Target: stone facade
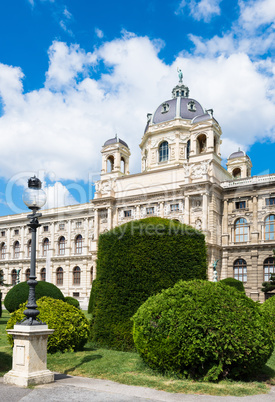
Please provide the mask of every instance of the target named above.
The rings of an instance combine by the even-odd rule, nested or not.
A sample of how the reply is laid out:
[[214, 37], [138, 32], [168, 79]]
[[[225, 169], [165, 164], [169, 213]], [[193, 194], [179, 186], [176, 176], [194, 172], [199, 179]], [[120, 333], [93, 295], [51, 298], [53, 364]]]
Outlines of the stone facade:
[[[189, 89], [180, 83], [172, 91], [173, 99], [163, 102], [153, 114], [148, 114], [146, 128], [141, 141], [141, 173], [130, 175], [129, 170], [130, 151], [127, 144], [116, 137], [105, 142], [102, 149], [102, 165], [101, 178], [95, 185], [95, 198], [89, 203], [44, 211], [38, 232], [37, 273], [38, 280], [44, 279], [46, 269], [49, 280], [58, 285], [65, 295], [75, 296], [79, 299], [83, 307], [87, 306], [92, 282], [96, 275], [96, 254], [98, 235], [126, 222], [153, 215], [173, 219], [195, 227], [205, 234], [208, 247], [209, 279], [213, 278], [213, 262], [217, 261], [218, 278], [234, 277], [243, 281], [248, 295], [255, 300], [265, 300], [261, 288], [262, 283], [274, 269], [273, 264], [275, 201], [275, 175], [251, 177], [252, 160], [242, 151], [238, 151], [229, 156], [226, 170], [221, 163], [220, 148], [222, 131], [211, 110], [205, 111], [196, 100], [189, 98]], [[20, 281], [25, 281], [29, 266], [29, 241], [31, 236], [26, 225], [26, 214], [0, 217], [0, 265], [7, 283], [14, 283], [16, 278], [15, 270], [20, 269]]]

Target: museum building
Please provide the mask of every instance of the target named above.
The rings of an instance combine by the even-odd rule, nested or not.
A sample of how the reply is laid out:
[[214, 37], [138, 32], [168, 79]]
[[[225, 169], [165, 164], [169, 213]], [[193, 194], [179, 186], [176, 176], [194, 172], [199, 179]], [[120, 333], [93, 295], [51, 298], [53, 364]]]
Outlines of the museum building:
[[[172, 99], [162, 102], [153, 114], [148, 114], [146, 127], [140, 143], [141, 155], [141, 173], [130, 175], [129, 168], [130, 151], [127, 143], [117, 137], [107, 140], [102, 147], [102, 167], [100, 180], [95, 183], [95, 197], [88, 203], [45, 210], [40, 220], [41, 226], [38, 230], [37, 265], [37, 279], [50, 281], [58, 286], [64, 294], [78, 298], [83, 308], [87, 307], [92, 283], [96, 276], [96, 264], [97, 242], [100, 234], [126, 222], [152, 216], [174, 219], [196, 228], [204, 233], [208, 249], [208, 279], [213, 280], [213, 262], [217, 264], [218, 279], [233, 277], [244, 283], [246, 294], [254, 300], [264, 301], [264, 295], [261, 289], [263, 281], [268, 281], [274, 270], [273, 248], [275, 248], [275, 174], [251, 177], [251, 159], [241, 149], [229, 155], [226, 169], [222, 166], [220, 150], [222, 133], [220, 125], [214, 117], [212, 109], [205, 110], [198, 101], [189, 97], [189, 88], [183, 84], [181, 76], [179, 82], [172, 91]], [[11, 284], [27, 280], [30, 272], [31, 233], [28, 227], [26, 214], [22, 214], [0, 217], [0, 266], [6, 283]], [[8, 288], [2, 287], [4, 295]]]

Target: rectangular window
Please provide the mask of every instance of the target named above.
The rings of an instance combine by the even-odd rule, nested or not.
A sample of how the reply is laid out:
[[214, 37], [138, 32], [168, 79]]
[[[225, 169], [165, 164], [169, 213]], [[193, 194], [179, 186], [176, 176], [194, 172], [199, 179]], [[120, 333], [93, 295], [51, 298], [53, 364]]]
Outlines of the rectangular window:
[[59, 224], [59, 230], [64, 230], [65, 228], [65, 224], [61, 223], [63, 224]]
[[48, 232], [49, 228], [48, 226], [44, 226], [43, 228], [44, 232]]
[[170, 207], [170, 211], [173, 212], [178, 212], [179, 210], [179, 204], [171, 204]]
[[267, 206], [274, 205], [275, 205], [275, 197], [273, 197], [265, 199], [266, 203]]
[[19, 235], [19, 229], [15, 229], [14, 231], [14, 235]]
[[146, 214], [149, 215], [153, 215], [154, 213], [154, 207], [149, 207], [147, 208], [146, 209]]
[[77, 222], [76, 223], [76, 228], [80, 228], [82, 224], [82, 223], [83, 222], [79, 221]]
[[124, 217], [127, 217], [125, 218], [130, 217], [131, 217], [132, 213], [132, 211], [130, 210], [125, 210], [124, 213]]
[[73, 292], [73, 297], [79, 297], [79, 292]]
[[246, 207], [246, 201], [238, 201], [240, 202], [236, 202], [236, 209], [245, 209]]
[[5, 235], [5, 231], [1, 231], [1, 236], [4, 237]]

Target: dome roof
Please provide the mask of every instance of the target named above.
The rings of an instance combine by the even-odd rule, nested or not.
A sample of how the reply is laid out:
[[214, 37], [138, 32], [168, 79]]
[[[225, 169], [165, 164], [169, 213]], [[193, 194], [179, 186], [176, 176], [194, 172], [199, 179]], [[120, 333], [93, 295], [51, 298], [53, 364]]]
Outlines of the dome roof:
[[184, 119], [193, 120], [194, 117], [204, 115], [205, 113], [200, 103], [193, 99], [189, 98], [182, 97], [178, 97], [164, 102], [158, 107], [153, 116], [152, 121], [153, 124], [156, 124], [167, 121], [172, 120], [177, 117]]
[[129, 148], [126, 142], [125, 142], [116, 136], [116, 137], [110, 139], [105, 142], [103, 146], [105, 146], [113, 144], [120, 143], [126, 147]]
[[246, 156], [246, 153], [239, 148], [239, 150], [231, 154], [228, 159], [232, 159], [240, 157]]

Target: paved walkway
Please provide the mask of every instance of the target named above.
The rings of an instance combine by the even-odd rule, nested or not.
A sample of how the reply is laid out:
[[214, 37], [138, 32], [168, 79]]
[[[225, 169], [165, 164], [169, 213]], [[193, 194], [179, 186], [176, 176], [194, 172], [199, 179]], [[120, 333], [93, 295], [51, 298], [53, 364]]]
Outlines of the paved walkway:
[[86, 402], [148, 402], [152, 401], [167, 402], [275, 402], [275, 387], [272, 387], [270, 394], [241, 397], [223, 397], [219, 396], [199, 395], [175, 394], [143, 387], [130, 386], [116, 383], [111, 381], [55, 374], [55, 382], [50, 384], [37, 386], [33, 389], [25, 388], [20, 388], [15, 386], [5, 385], [0, 377], [0, 402], [7, 402]]

